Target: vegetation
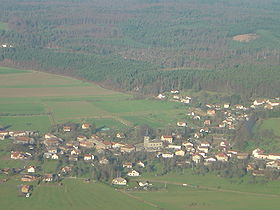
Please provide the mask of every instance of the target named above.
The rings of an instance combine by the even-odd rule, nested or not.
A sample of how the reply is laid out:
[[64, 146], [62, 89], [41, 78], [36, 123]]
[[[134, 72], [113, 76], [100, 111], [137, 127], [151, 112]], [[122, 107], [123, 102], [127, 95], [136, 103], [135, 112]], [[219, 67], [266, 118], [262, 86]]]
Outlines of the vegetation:
[[[150, 94], [172, 89], [204, 89], [216, 91], [236, 93], [246, 98], [253, 96], [265, 96], [270, 97], [279, 95], [279, 50], [279, 3], [274, 0], [263, 1], [259, 0], [253, 2], [250, 0], [229, 2], [225, 0], [214, 0], [188, 1], [175, 0], [171, 2], [161, 1], [118, 1], [106, 0], [101, 2], [97, 1], [84, 1], [80, 5], [73, 1], [55, 1], [51, 3], [43, 1], [38, 2], [35, 6], [32, 2], [20, 2], [13, 0], [4, 2], [0, 10], [0, 21], [7, 23], [9, 30], [1, 30], [0, 37], [0, 43], [9, 43], [12, 47], [0, 48], [0, 59], [3, 64], [17, 66], [23, 68], [31, 68], [73, 76], [99, 82], [108, 87]], [[255, 38], [245, 41], [234, 37], [250, 36]], [[66, 13], [65, 3], [68, 9]]]

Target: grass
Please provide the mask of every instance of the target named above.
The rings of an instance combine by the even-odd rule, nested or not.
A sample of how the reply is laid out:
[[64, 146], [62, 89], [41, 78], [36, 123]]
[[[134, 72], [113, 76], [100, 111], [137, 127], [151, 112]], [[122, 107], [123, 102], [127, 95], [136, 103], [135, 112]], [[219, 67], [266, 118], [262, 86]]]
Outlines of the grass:
[[0, 22], [0, 30], [7, 30], [8, 26], [8, 24], [3, 22]]
[[274, 134], [280, 137], [280, 118], [270, 118], [268, 119], [262, 120], [257, 126], [260, 131], [265, 130], [272, 130]]
[[[67, 77], [32, 71], [24, 71], [13, 69], [1, 67], [2, 75], [0, 78], [0, 113], [4, 117], [0, 117], [0, 125], [9, 129], [32, 130], [37, 130], [43, 132], [47, 131], [50, 127], [50, 123], [81, 122], [88, 121], [94, 123], [97, 127], [122, 128], [129, 126], [147, 124], [153, 127], [163, 127], [168, 124], [173, 125], [177, 119], [182, 118], [182, 114], [185, 110], [185, 106], [178, 103], [143, 99], [139, 100], [135, 99], [130, 95], [105, 89], [95, 84], [90, 83]], [[49, 112], [52, 116], [47, 116]]]
[[51, 123], [48, 116], [12, 116], [14, 117], [7, 116], [3, 116], [5, 117], [0, 117], [0, 124], [1, 126], [6, 128], [9, 130], [23, 130], [36, 131], [47, 132], [49, 129], [51, 125]]
[[[24, 114], [26, 115], [31, 114], [40, 114], [44, 113], [45, 110], [43, 105], [41, 104], [35, 103], [0, 103], [0, 114], [11, 114], [9, 115]], [[1, 98], [0, 101], [1, 102]]]
[[[0, 67], [0, 74], [11, 74], [24, 73], [28, 72], [28, 71], [11, 68], [5, 67]], [[0, 30], [3, 23], [0, 22]]]
[[39, 186], [35, 186], [34, 192], [30, 198], [18, 197], [18, 193], [17, 186], [21, 183], [14, 181], [10, 181], [1, 185], [0, 198], [1, 206], [7, 209], [39, 209], [43, 210], [54, 209], [103, 209], [118, 209], [122, 210], [129, 209], [155, 209], [148, 205], [136, 200], [132, 199], [108, 186], [100, 183], [93, 183], [89, 184], [85, 183], [81, 180], [76, 180], [72, 179], [63, 181], [63, 185], [61, 186], [54, 184], [43, 184]]

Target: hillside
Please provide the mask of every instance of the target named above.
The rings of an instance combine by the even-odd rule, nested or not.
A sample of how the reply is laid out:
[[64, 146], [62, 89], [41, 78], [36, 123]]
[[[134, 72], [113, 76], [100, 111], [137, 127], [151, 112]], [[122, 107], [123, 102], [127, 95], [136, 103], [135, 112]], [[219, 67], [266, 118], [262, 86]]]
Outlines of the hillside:
[[[120, 0], [90, 1], [46, 1], [30, 1], [4, 0], [0, 11], [0, 42], [2, 46], [0, 50], [0, 60], [6, 65], [43, 70], [101, 82], [108, 87], [137, 91], [148, 94], [173, 89], [206, 89], [214, 91], [224, 91], [236, 93], [248, 98], [252, 96], [260, 96], [275, 97], [279, 95], [279, 64], [280, 30], [278, 22], [280, 3], [275, 0], [262, 1], [258, 0], [231, 1], [223, 0], [177, 0], [167, 1], [163, 0], [125, 1]], [[177, 70], [171, 72], [161, 71], [169, 68]]]

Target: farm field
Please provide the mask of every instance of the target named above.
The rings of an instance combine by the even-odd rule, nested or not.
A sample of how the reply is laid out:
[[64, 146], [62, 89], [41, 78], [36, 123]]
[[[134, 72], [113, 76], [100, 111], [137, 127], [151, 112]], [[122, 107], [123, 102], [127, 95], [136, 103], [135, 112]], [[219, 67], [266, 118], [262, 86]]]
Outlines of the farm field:
[[42, 184], [39, 186], [35, 186], [35, 190], [30, 198], [16, 196], [19, 194], [17, 187], [22, 183], [12, 180], [5, 183], [1, 184], [0, 198], [1, 206], [5, 206], [6, 209], [43, 209], [92, 209], [130, 209], [156, 209], [146, 204], [131, 198], [119, 192], [104, 184], [98, 183], [87, 184], [81, 180], [70, 179], [72, 180], [64, 180], [62, 186], [55, 184]]
[[263, 130], [272, 130], [274, 134], [280, 137], [280, 118], [269, 118], [271, 119], [262, 120], [257, 126], [260, 131]]
[[0, 126], [7, 129], [28, 130], [36, 130], [42, 132], [46, 132], [54, 124], [72, 122], [88, 122], [93, 123], [98, 127], [121, 128], [145, 124], [154, 127], [162, 127], [168, 124], [175, 124], [175, 122], [184, 116], [185, 106], [177, 103], [142, 99], [135, 99], [130, 95], [105, 89], [97, 85], [68, 77], [39, 72], [28, 70], [21, 70], [4, 67], [0, 67]]

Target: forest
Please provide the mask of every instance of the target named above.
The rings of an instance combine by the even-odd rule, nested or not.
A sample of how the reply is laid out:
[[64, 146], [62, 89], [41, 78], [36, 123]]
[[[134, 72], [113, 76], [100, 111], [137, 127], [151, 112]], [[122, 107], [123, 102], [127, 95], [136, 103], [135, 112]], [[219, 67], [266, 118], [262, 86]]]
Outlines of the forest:
[[33, 69], [71, 76], [99, 83], [110, 88], [128, 91], [137, 91], [142, 94], [155, 94], [172, 89], [187, 89], [221, 91], [240, 95], [245, 98], [256, 97], [275, 97], [279, 96], [280, 85], [279, 81], [280, 77], [279, 67], [280, 61], [280, 28], [279, 24], [280, 12], [280, 2], [276, 0], [238, 0], [234, 1], [218, 0], [108, 0], [101, 1], [95, 0], [49, 0], [3, 0], [0, 11], [0, 65], [19, 67], [25, 69]]

